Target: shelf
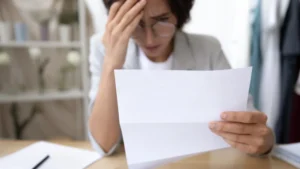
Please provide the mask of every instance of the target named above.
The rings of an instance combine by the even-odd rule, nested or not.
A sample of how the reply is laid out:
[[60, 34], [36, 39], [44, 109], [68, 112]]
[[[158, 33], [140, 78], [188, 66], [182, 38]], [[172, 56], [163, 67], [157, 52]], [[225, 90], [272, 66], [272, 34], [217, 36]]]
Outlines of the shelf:
[[46, 92], [43, 94], [36, 92], [25, 93], [21, 94], [13, 95], [4, 94], [0, 94], [0, 103], [4, 103], [19, 102], [34, 102], [53, 101], [63, 100], [78, 99], [83, 98], [84, 96], [83, 92], [78, 90], [71, 90], [69, 91], [60, 92], [58, 91], [52, 91]]
[[5, 48], [27, 48], [32, 47], [49, 48], [79, 48], [81, 47], [81, 43], [79, 42], [71, 42], [65, 43], [61, 42], [49, 41], [28, 41], [26, 42], [0, 42], [0, 47]]

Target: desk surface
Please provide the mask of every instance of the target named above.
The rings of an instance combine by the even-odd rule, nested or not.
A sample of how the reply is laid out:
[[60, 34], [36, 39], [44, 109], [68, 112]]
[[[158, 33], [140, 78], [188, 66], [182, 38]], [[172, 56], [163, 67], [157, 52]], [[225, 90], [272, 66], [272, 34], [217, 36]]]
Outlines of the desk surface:
[[[296, 169], [288, 164], [273, 157], [265, 158], [258, 158], [250, 157], [244, 154], [232, 149], [226, 149], [207, 153], [168, 165], [158, 169], [197, 169], [201, 168], [210, 169], [248, 169]], [[102, 159], [92, 165], [87, 169], [98, 169], [102, 168], [109, 169], [127, 169], [125, 155], [123, 150], [119, 150], [119, 152], [115, 155], [111, 157], [107, 157]], [[36, 141], [16, 141], [2, 140], [0, 143], [0, 157], [4, 156], [19, 150], [35, 142]], [[92, 150], [89, 142], [63, 141], [51, 141], [51, 142], [68, 146]]]

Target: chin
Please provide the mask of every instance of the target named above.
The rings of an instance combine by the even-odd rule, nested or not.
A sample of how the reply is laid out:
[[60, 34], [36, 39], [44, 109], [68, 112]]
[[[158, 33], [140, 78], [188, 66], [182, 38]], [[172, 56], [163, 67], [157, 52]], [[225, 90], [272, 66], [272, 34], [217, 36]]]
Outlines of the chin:
[[153, 52], [149, 53], [145, 53], [148, 58], [149, 56], [149, 59], [154, 60], [158, 59], [160, 56], [159, 54], [155, 53], [151, 53]]
[[154, 58], [153, 59], [160, 57], [162, 54], [161, 50], [159, 49], [154, 50], [150, 50], [144, 49], [144, 53], [150, 58]]
[[149, 59], [153, 61], [157, 59], [158, 58], [160, 57], [158, 55], [154, 55], [146, 54]]

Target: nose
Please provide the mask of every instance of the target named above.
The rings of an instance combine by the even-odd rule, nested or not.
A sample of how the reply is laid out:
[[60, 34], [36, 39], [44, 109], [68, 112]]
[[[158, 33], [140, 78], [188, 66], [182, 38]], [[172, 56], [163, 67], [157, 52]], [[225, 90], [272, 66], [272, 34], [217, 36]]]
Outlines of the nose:
[[154, 37], [155, 39], [154, 34], [152, 30], [152, 28], [148, 27], [146, 28], [145, 29], [145, 37], [146, 45], [147, 45], [151, 46], [154, 42]]

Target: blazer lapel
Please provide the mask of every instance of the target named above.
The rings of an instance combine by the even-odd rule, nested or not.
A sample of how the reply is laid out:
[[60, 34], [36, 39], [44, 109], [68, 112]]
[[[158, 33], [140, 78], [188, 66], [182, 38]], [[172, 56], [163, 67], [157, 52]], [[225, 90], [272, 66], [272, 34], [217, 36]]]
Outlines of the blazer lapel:
[[172, 70], [194, 70], [196, 67], [196, 61], [193, 55], [192, 49], [188, 37], [184, 32], [178, 31], [176, 34], [174, 47], [174, 51], [173, 56], [174, 54], [173, 66]]

